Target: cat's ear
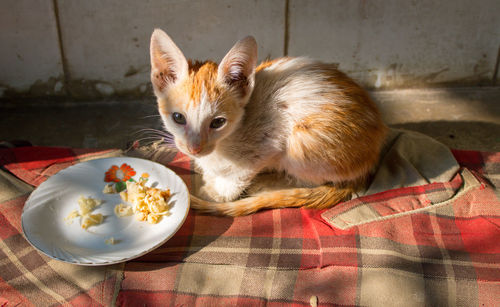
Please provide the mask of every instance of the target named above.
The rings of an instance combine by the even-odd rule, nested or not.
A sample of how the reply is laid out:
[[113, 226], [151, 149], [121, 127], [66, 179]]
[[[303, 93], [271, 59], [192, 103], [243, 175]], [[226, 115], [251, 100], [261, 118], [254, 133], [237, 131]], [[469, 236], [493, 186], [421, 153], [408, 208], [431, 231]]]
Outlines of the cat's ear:
[[155, 93], [160, 94], [170, 85], [183, 78], [188, 74], [188, 63], [182, 52], [165, 32], [159, 29], [155, 29], [152, 35], [150, 46], [151, 68], [151, 79]]
[[247, 36], [236, 43], [223, 59], [218, 68], [218, 80], [227, 84], [232, 87], [234, 87], [241, 92], [242, 96], [245, 96], [250, 93], [253, 88], [254, 80], [254, 73], [257, 60], [257, 44], [255, 40], [252, 36]]

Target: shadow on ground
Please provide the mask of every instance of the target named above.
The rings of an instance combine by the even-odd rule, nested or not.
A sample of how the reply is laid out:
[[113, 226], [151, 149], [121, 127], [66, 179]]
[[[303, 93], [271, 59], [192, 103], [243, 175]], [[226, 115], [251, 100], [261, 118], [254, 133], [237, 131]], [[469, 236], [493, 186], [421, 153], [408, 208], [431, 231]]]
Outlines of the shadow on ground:
[[[128, 143], [135, 140], [142, 140], [144, 144], [158, 140], [158, 133], [149, 129], [163, 130], [154, 97], [149, 98], [130, 100], [123, 99], [111, 101], [53, 103], [22, 102], [3, 106], [0, 101], [0, 141], [25, 140], [35, 145], [48, 146], [60, 146], [78, 148], [126, 148]], [[478, 87], [474, 88], [412, 89], [370, 92], [379, 106], [384, 120], [391, 127], [417, 131], [433, 137], [451, 148], [487, 151], [500, 151], [500, 87]]]
[[468, 122], [444, 121], [423, 121], [423, 122], [395, 124], [390, 126], [394, 128], [416, 131], [432, 137], [446, 145], [452, 148], [459, 149], [500, 152], [500, 124], [481, 122], [476, 122], [472, 121]]

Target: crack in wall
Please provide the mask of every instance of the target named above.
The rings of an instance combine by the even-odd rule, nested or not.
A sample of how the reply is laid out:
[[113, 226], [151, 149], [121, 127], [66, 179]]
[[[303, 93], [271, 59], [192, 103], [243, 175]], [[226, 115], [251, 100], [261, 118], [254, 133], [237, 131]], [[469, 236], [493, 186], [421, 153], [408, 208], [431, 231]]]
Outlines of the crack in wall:
[[57, 0], [52, 1], [53, 5], [54, 15], [56, 24], [59, 48], [62, 65], [63, 73], [63, 81], [64, 85], [62, 90], [67, 94], [70, 94], [68, 85], [71, 80], [68, 65], [68, 61], [67, 61], [64, 49], [62, 36], [62, 32], [60, 20], [59, 9]]
[[499, 45], [496, 62], [492, 79], [492, 83], [493, 85], [497, 85], [497, 79], [500, 63], [500, 45]]
[[283, 50], [284, 56], [288, 56], [289, 40], [289, 0], [285, 0], [284, 17], [284, 48]]

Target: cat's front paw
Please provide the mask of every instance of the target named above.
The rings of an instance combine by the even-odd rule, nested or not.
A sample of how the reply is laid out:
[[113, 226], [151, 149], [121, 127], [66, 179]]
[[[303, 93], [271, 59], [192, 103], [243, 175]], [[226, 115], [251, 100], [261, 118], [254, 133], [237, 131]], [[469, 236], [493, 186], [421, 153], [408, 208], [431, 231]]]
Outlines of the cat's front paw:
[[216, 177], [212, 179], [207, 181], [206, 181], [204, 186], [200, 189], [200, 193], [202, 197], [208, 200], [219, 202], [227, 202], [232, 201], [237, 199], [243, 191], [245, 186], [236, 184], [238, 182], [222, 177]]
[[217, 194], [212, 185], [206, 184], [199, 189], [199, 196], [203, 199], [207, 200], [208, 201], [219, 201], [217, 200], [216, 200], [218, 195]]

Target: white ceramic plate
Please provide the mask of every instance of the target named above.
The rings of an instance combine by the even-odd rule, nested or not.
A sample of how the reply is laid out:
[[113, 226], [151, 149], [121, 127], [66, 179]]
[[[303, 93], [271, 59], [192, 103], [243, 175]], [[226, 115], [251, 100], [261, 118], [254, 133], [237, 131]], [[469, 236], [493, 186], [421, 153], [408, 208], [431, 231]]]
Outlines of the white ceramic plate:
[[[36, 248], [48, 256], [58, 260], [76, 264], [92, 266], [114, 264], [135, 258], [145, 254], [160, 246], [173, 236], [183, 223], [189, 211], [189, 194], [185, 184], [174, 172], [162, 165], [147, 160], [125, 157], [92, 160], [71, 166], [51, 177], [40, 185], [29, 197], [24, 207], [22, 215], [22, 226], [25, 237]], [[169, 201], [171, 215], [163, 217], [157, 225], [136, 220], [134, 216], [118, 217], [113, 213], [115, 205], [123, 202], [118, 194], [106, 194], [102, 192], [105, 185], [105, 173], [114, 165], [120, 168], [124, 163], [130, 166], [135, 172], [133, 179], [137, 180], [144, 173], [148, 173], [149, 177], [146, 186], [153, 186], [163, 189], [170, 189], [172, 195]], [[71, 224], [64, 220], [72, 211], [79, 208], [78, 200], [81, 195], [104, 201], [92, 213], [102, 213], [105, 217], [103, 224], [89, 227], [86, 231], [80, 227], [80, 218], [75, 218]], [[106, 240], [112, 237], [118, 242], [114, 245], [106, 244]]]

